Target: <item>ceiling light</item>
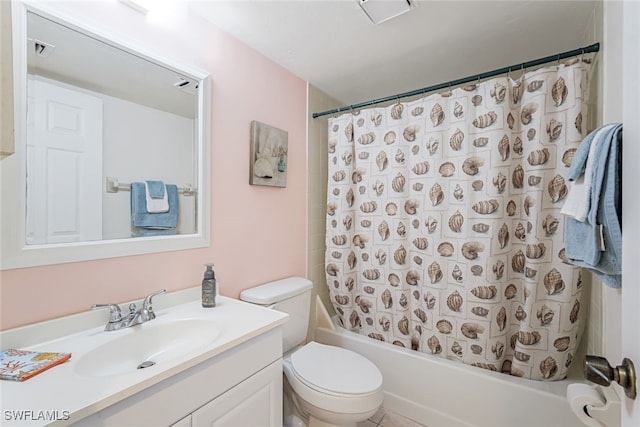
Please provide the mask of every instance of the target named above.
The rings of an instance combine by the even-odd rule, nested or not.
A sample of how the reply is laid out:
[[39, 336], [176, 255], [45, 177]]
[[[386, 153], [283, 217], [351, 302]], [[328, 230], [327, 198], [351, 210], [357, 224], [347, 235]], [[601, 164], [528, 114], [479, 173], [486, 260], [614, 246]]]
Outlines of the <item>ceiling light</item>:
[[410, 11], [414, 7], [415, 0], [356, 0], [365, 13], [374, 24], [378, 24], [386, 21]]
[[186, 3], [179, 0], [119, 0], [123, 3], [146, 16], [148, 21], [165, 25], [173, 26], [181, 24], [186, 21], [188, 13]]

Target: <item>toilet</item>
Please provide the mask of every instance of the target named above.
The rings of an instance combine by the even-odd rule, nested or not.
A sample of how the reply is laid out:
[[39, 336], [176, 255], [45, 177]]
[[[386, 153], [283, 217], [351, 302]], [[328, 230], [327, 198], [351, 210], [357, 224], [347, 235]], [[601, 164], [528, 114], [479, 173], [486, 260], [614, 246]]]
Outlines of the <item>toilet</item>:
[[314, 342], [305, 343], [310, 312], [312, 282], [304, 278], [290, 277], [241, 291], [240, 300], [278, 310], [290, 315], [289, 321], [283, 326], [284, 416], [284, 426], [330, 427], [335, 426], [352, 426], [374, 415], [383, 402], [382, 374], [374, 364], [364, 357], [350, 350]]

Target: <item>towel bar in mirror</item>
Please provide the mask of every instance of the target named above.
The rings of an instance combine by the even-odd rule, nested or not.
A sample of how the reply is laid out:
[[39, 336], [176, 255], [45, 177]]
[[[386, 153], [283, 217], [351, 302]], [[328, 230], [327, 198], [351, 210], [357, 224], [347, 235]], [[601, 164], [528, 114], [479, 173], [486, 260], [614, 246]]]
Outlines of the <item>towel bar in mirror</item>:
[[[130, 191], [131, 187], [131, 183], [123, 183], [118, 180], [118, 178], [110, 177], [106, 177], [106, 191], [109, 193], [116, 193], [120, 191]], [[198, 191], [194, 188], [193, 188], [191, 184], [187, 184], [178, 187], [178, 192], [186, 196], [194, 196]]]

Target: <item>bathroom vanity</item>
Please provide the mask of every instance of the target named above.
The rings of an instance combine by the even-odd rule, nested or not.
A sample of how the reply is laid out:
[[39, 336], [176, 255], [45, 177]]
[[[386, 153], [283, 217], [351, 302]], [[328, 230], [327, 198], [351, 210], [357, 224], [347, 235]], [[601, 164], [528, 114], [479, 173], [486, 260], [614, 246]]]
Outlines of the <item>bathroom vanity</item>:
[[[8, 348], [72, 353], [71, 359], [23, 382], [0, 381], [2, 425], [109, 426], [193, 426], [216, 425], [282, 426], [282, 325], [288, 320], [288, 315], [220, 296], [216, 308], [201, 308], [199, 287], [157, 297], [155, 304], [156, 319], [130, 328], [107, 332], [103, 328], [108, 316], [106, 312], [89, 312], [2, 332], [0, 336], [3, 349]], [[146, 360], [148, 367], [137, 369]]]

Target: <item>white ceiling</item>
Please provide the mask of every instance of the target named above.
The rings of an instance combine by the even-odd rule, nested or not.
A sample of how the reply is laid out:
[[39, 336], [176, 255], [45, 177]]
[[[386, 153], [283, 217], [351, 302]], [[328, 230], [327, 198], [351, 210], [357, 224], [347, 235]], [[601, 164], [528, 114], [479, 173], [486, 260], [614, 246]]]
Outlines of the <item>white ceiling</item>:
[[593, 34], [593, 15], [597, 1], [545, 1], [541, 0], [489, 1], [441, 1], [417, 0], [417, 7], [408, 13], [378, 25], [372, 24], [359, 6], [357, 0], [209, 0], [189, 2], [190, 11], [201, 15], [226, 32], [231, 34], [300, 77], [347, 105], [393, 95], [516, 64], [585, 46], [588, 34]]
[[[135, 55], [34, 13], [29, 13], [27, 17], [27, 37], [30, 41], [27, 45], [28, 69], [29, 73], [46, 77], [89, 90], [190, 118], [194, 118], [196, 114], [197, 98], [193, 93], [176, 88], [173, 84], [186, 76], [161, 65]], [[35, 41], [44, 42], [55, 47], [49, 57], [41, 57], [35, 53]]]

